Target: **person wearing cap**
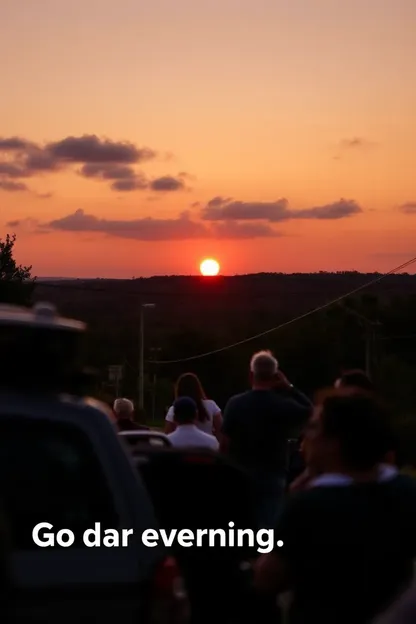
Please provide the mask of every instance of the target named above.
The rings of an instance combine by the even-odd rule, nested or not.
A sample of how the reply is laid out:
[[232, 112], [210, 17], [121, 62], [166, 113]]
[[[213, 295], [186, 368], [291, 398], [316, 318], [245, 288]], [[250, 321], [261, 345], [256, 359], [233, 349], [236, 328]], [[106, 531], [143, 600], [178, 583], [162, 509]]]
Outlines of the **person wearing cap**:
[[200, 430], [197, 425], [198, 411], [195, 401], [189, 397], [180, 397], [173, 403], [174, 420], [176, 427], [175, 431], [167, 435], [173, 447], [183, 448], [207, 448], [215, 451], [219, 449], [219, 442], [215, 437]]
[[143, 430], [149, 430], [149, 427], [144, 425], [140, 425], [134, 421], [134, 405], [132, 401], [126, 398], [119, 398], [114, 401], [113, 410], [116, 416], [117, 420], [117, 427], [120, 432], [124, 431]]

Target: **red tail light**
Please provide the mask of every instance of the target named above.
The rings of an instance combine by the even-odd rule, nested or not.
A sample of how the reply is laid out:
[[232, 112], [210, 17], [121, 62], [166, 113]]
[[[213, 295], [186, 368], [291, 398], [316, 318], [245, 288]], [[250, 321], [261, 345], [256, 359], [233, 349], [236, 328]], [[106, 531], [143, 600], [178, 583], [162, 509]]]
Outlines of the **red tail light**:
[[174, 558], [168, 556], [159, 566], [154, 575], [152, 610], [150, 622], [153, 624], [188, 624], [190, 615], [190, 608], [183, 580], [178, 566]]
[[174, 593], [179, 580], [181, 579], [181, 575], [175, 559], [172, 557], [167, 557], [159, 566], [156, 571], [154, 579], [155, 588], [158, 592], [167, 593]]

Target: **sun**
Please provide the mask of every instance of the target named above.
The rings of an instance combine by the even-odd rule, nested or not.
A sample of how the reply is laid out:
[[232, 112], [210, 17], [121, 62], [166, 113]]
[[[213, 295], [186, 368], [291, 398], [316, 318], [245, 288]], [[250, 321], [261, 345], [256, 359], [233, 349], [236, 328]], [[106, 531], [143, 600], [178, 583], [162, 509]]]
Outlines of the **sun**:
[[200, 271], [203, 276], [214, 276], [218, 275], [220, 269], [220, 265], [219, 264], [215, 259], [209, 258], [204, 260], [203, 260], [200, 265]]

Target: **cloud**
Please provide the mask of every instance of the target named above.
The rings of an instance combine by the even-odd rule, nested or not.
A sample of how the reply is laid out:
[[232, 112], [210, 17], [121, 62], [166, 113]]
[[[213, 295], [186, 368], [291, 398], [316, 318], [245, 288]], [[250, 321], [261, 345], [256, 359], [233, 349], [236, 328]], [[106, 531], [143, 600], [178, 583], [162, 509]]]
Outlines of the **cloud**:
[[203, 220], [208, 221], [229, 221], [233, 220], [242, 221], [263, 220], [273, 223], [296, 219], [325, 219], [332, 220], [344, 218], [362, 212], [361, 208], [355, 201], [342, 199], [333, 203], [301, 210], [291, 210], [288, 206], [288, 202], [284, 197], [273, 202], [245, 202], [215, 197], [202, 209], [201, 214]]
[[408, 202], [398, 207], [400, 211], [406, 214], [416, 214], [416, 202]]
[[58, 141], [50, 142], [40, 145], [18, 137], [0, 138], [0, 180], [3, 184], [3, 189], [12, 188], [9, 182], [14, 179], [23, 179], [42, 174], [55, 172], [81, 165], [78, 174], [88, 179], [92, 178], [110, 183], [110, 188], [115, 191], [131, 191], [145, 189], [160, 191], [175, 191], [184, 188], [184, 177], [188, 174], [180, 174], [176, 177], [167, 175], [149, 182], [142, 172], [136, 170], [135, 166], [156, 158], [159, 154], [147, 147], [139, 147], [128, 141], [115, 141], [105, 138], [100, 138], [95, 135], [83, 135], [78, 137], [68, 136]]
[[5, 151], [24, 150], [29, 144], [27, 141], [18, 137], [11, 137], [7, 138], [0, 138], [0, 151]]
[[20, 178], [27, 177], [26, 172], [22, 167], [16, 164], [9, 162], [0, 162], [0, 177], [15, 178]]
[[241, 223], [234, 221], [227, 221], [220, 223], [215, 223], [212, 229], [214, 236], [218, 238], [231, 239], [248, 239], [280, 236], [280, 234], [269, 225], [260, 223]]
[[361, 137], [355, 137], [353, 138], [349, 138], [341, 140], [339, 146], [342, 149], [357, 149], [373, 145], [373, 143]]
[[80, 137], [69, 136], [59, 141], [47, 144], [45, 150], [50, 153], [53, 157], [60, 161], [76, 163], [119, 163], [132, 164], [141, 162], [155, 157], [156, 153], [152, 150], [148, 148], [139, 148], [129, 142], [118, 142], [107, 139], [101, 139], [94, 135], [84, 135]]
[[292, 218], [303, 219], [312, 219], [333, 220], [342, 219], [362, 212], [362, 208], [353, 200], [340, 199], [339, 201], [330, 204], [292, 212]]
[[207, 237], [208, 232], [204, 224], [192, 221], [186, 212], [175, 219], [156, 219], [149, 217], [133, 220], [115, 220], [101, 219], [95, 216], [86, 214], [83, 210], [78, 210], [74, 213], [46, 224], [46, 227], [57, 230], [73, 232], [93, 232], [104, 233], [114, 236], [146, 241], [177, 240], [182, 240]]
[[111, 188], [117, 191], [125, 192], [137, 190], [142, 190], [148, 188], [148, 183], [146, 179], [138, 173], [134, 178], [128, 179], [120, 179], [112, 183]]
[[31, 218], [23, 218], [25, 219], [15, 220], [9, 221], [6, 225], [6, 227], [15, 228], [24, 228], [29, 230], [33, 230], [35, 229], [37, 233], [42, 231], [40, 228], [39, 222], [35, 219]]
[[159, 192], [174, 191], [181, 190], [185, 188], [185, 184], [183, 179], [179, 176], [176, 178], [172, 176], [167, 175], [154, 179], [150, 184], [151, 190]]
[[84, 165], [78, 173], [87, 178], [93, 178], [112, 181], [111, 187], [113, 190], [125, 192], [148, 188], [149, 182], [141, 172], [137, 172], [134, 168], [130, 166], [111, 163], [89, 163]]
[[53, 193], [49, 192], [45, 193], [37, 193], [36, 196], [40, 199], [49, 199], [53, 197]]
[[[81, 209], [69, 215], [43, 224], [36, 223], [35, 231], [61, 231], [77, 233], [83, 232], [104, 234], [114, 237], [146, 241], [184, 240], [213, 238], [230, 239], [250, 239], [264, 237], [280, 236], [278, 232], [274, 231], [271, 226], [266, 224], [229, 222], [209, 224], [192, 219], [190, 211], [185, 211], [176, 218], [168, 219], [157, 219], [149, 217], [131, 220], [103, 219], [86, 213]], [[29, 220], [24, 220], [20, 222], [14, 222], [13, 228], [19, 226]]]
[[377, 144], [362, 137], [353, 137], [351, 138], [345, 138], [339, 141], [335, 148], [336, 152], [332, 159], [338, 161], [343, 160], [344, 156], [347, 156], [348, 153], [357, 152], [364, 150], [368, 150]]
[[29, 191], [28, 187], [24, 183], [5, 180], [0, 180], [0, 190], [2, 190], [8, 192], [16, 192]]
[[86, 177], [96, 177], [108, 180], [121, 179], [131, 179], [135, 177], [136, 173], [132, 167], [110, 163], [89, 163], [84, 165], [80, 171], [80, 174]]

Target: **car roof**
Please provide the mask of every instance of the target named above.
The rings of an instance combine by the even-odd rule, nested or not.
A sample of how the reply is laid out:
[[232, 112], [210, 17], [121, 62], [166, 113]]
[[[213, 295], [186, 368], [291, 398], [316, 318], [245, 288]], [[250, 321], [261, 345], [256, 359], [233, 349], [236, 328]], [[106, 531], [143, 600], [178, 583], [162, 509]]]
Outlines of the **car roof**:
[[27, 308], [19, 306], [7, 305], [4, 304], [0, 305], [0, 325], [12, 326], [21, 326], [44, 329], [68, 330], [78, 332], [83, 332], [86, 328], [86, 324], [80, 321], [64, 318], [58, 315], [57, 311], [54, 305], [49, 303], [37, 303], [31, 308]]

